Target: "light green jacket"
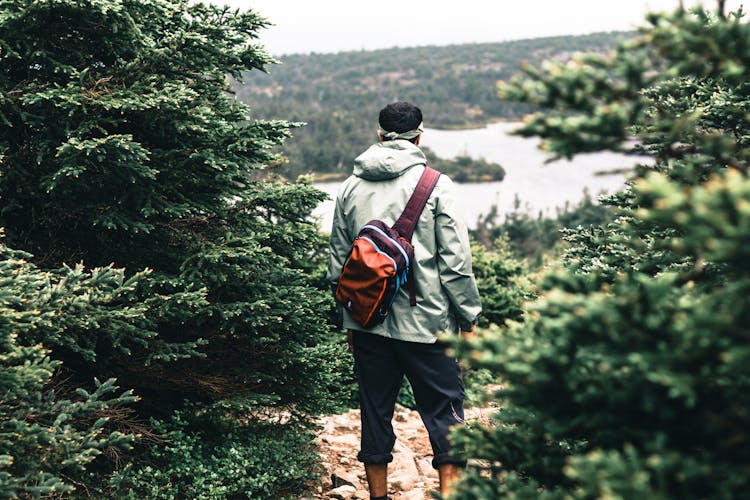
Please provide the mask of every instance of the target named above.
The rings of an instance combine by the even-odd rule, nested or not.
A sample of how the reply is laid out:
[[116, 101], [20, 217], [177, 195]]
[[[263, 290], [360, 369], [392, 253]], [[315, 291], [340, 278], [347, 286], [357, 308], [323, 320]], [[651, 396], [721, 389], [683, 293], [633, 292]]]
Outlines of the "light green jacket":
[[[470, 329], [481, 313], [481, 304], [472, 268], [467, 228], [458, 209], [460, 202], [456, 196], [453, 182], [442, 174], [418, 222], [412, 241], [415, 251], [414, 275], [416, 286], [417, 306], [410, 307], [408, 285], [401, 288], [384, 323], [368, 329], [361, 328], [343, 309], [343, 326], [348, 329], [361, 330], [400, 340], [433, 344], [438, 333]], [[426, 163], [425, 156], [417, 146], [406, 140], [393, 140], [374, 144], [356, 159], [353, 174], [341, 186], [337, 196], [330, 243], [330, 258], [327, 277], [335, 285], [350, 251], [352, 243], [361, 227], [371, 220], [380, 219], [391, 226], [398, 218], [417, 184]]]

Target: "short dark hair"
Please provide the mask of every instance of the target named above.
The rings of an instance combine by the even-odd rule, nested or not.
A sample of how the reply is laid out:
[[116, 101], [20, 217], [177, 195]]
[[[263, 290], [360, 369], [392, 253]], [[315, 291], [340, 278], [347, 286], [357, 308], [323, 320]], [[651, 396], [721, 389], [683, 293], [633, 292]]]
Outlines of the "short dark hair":
[[408, 102], [398, 101], [387, 105], [379, 112], [379, 123], [381, 128], [388, 132], [392, 132], [401, 133], [416, 129], [423, 122], [421, 110], [416, 106]]

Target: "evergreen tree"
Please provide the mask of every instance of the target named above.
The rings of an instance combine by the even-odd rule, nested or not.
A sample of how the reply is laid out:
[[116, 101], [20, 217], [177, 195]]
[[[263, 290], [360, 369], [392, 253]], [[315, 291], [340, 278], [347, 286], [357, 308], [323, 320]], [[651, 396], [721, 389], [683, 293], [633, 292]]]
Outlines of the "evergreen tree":
[[[747, 171], [750, 158], [750, 58], [750, 28], [739, 12], [726, 16], [721, 1], [715, 13], [700, 10], [650, 15], [641, 35], [609, 57], [580, 55], [569, 63], [549, 63], [540, 70], [529, 68], [527, 78], [503, 86], [505, 96], [549, 108], [528, 120], [522, 134], [541, 136], [551, 152], [566, 156], [603, 149], [647, 151], [655, 162], [639, 168], [628, 190], [609, 199], [619, 212], [618, 220], [606, 226], [570, 231], [567, 236], [571, 246], [562, 264], [543, 280], [541, 298], [531, 306], [525, 322], [502, 331], [496, 330], [460, 348], [475, 365], [492, 370], [507, 385], [495, 395], [503, 403], [493, 425], [462, 429], [456, 437], [478, 463], [451, 498], [740, 498], [750, 487], [750, 452], [747, 429], [750, 422], [749, 315], [750, 280], [746, 255], [750, 238], [750, 182]], [[633, 133], [641, 142], [635, 146], [625, 141]]]
[[[60, 397], [65, 388], [53, 385], [53, 376], [61, 362], [50, 359], [43, 345], [33, 339], [53, 337], [80, 317], [92, 317], [97, 306], [80, 296], [81, 289], [108, 302], [135, 282], [123, 283], [123, 271], [110, 268], [98, 269], [88, 272], [79, 266], [43, 272], [27, 261], [29, 254], [11, 250], [0, 242], [0, 497], [47, 496], [72, 491], [84, 478], [85, 467], [105, 451], [112, 453], [129, 448], [134, 437], [132, 433], [114, 429], [108, 422], [108, 417], [136, 399], [129, 390], [119, 396], [111, 395], [116, 389], [113, 378], [103, 382], [95, 381], [90, 392], [82, 387], [68, 397]], [[126, 316], [141, 311], [124, 309], [119, 311], [120, 320], [127, 321]]]
[[[253, 41], [266, 22], [256, 14], [180, 0], [13, 0], [0, 3], [0, 226], [5, 227], [9, 246], [33, 253], [33, 263], [46, 270], [81, 261], [94, 266], [114, 265], [127, 269], [128, 277], [141, 273], [136, 283], [71, 325], [38, 338], [72, 373], [69, 383], [80, 386], [95, 377], [114, 377], [144, 399], [136, 407], [140, 418], [153, 417], [152, 425], [171, 440], [166, 444], [155, 437], [149, 449], [143, 442], [133, 463], [118, 472], [115, 483], [137, 497], [156, 487], [164, 497], [219, 495], [272, 496], [281, 491], [292, 492], [304, 482], [311, 461], [304, 451], [310, 438], [299, 431], [310, 415], [328, 408], [338, 397], [334, 379], [339, 351], [321, 339], [328, 331], [325, 314], [331, 298], [313, 286], [309, 273], [317, 266], [313, 253], [321, 238], [306, 217], [324, 195], [308, 185], [255, 180], [257, 171], [279, 159], [271, 150], [285, 139], [294, 125], [283, 121], [256, 121], [231, 94], [227, 76], [240, 80], [244, 71], [262, 68], [273, 60]], [[286, 452], [267, 455], [263, 464], [247, 457], [270, 447]], [[122, 321], [120, 313], [138, 307], [139, 320]], [[210, 473], [195, 475], [190, 466], [204, 461]], [[97, 302], [83, 287], [79, 300]], [[284, 469], [276, 481], [267, 478], [268, 471]], [[172, 468], [167, 471], [152, 467], [161, 461]], [[220, 466], [209, 457], [226, 456]], [[167, 458], [170, 451], [191, 448]], [[233, 455], [232, 448], [250, 450]]]

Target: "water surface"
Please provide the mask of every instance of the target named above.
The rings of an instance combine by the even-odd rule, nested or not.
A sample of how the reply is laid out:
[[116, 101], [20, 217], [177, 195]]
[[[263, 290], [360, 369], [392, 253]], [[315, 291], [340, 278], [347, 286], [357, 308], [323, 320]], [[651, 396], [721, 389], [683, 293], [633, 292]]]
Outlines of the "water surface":
[[[449, 159], [463, 154], [501, 164], [507, 173], [502, 182], [456, 184], [458, 195], [463, 201], [464, 215], [470, 227], [475, 227], [479, 216], [489, 212], [494, 204], [498, 207], [500, 216], [513, 210], [516, 194], [520, 200], [522, 209], [535, 215], [539, 212], [554, 216], [556, 207], [562, 207], [567, 203], [576, 204], [582, 197], [585, 188], [593, 195], [617, 191], [624, 187], [625, 175], [621, 173], [602, 175], [595, 174], [630, 167], [644, 159], [610, 152], [577, 155], [572, 161], [563, 160], [547, 163], [548, 155], [538, 149], [539, 139], [512, 136], [507, 134], [521, 124], [514, 122], [493, 123], [482, 129], [458, 130], [426, 129], [421, 143], [442, 157]], [[321, 203], [314, 213], [318, 217], [324, 230], [329, 230], [332, 224], [333, 200]], [[316, 183], [317, 187], [335, 198], [340, 182]]]

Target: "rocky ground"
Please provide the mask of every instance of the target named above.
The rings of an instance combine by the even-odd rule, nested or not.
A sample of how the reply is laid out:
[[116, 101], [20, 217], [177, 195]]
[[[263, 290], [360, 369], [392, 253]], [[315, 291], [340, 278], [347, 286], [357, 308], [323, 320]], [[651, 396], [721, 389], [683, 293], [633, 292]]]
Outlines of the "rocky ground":
[[[369, 499], [363, 465], [355, 459], [359, 448], [360, 420], [359, 410], [351, 410], [343, 414], [329, 416], [323, 419], [323, 428], [318, 439], [323, 464], [325, 471], [316, 487], [314, 499]], [[398, 405], [394, 416], [394, 428], [397, 438], [393, 453], [395, 459], [389, 466], [389, 494], [393, 499], [412, 500], [433, 499], [431, 492], [438, 491], [438, 475], [431, 465], [432, 453], [427, 433], [417, 412]], [[467, 421], [486, 418], [488, 410], [482, 409], [468, 409], [466, 413]]]

